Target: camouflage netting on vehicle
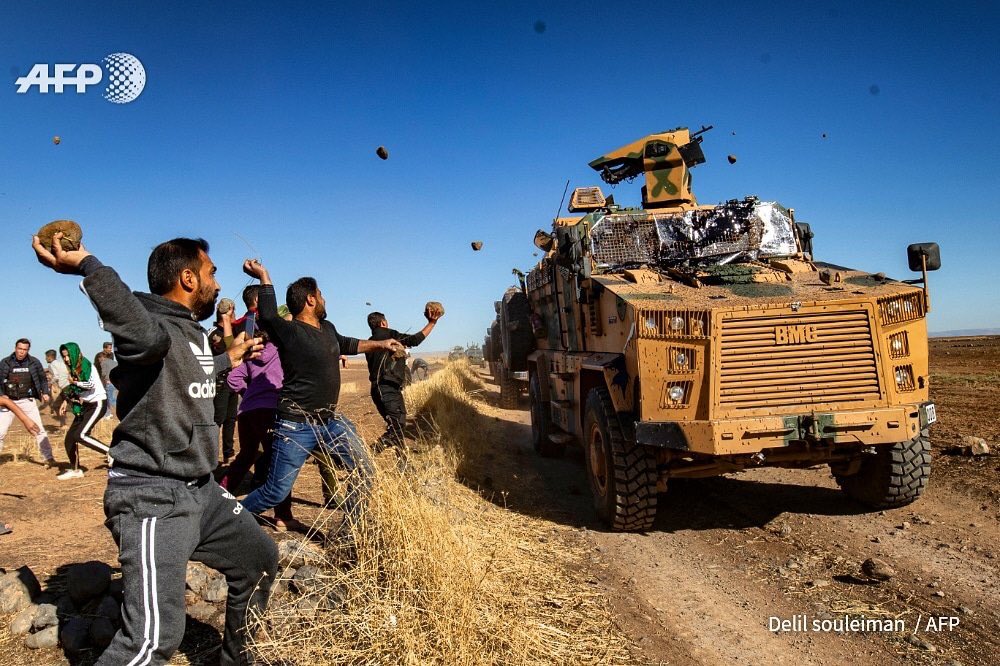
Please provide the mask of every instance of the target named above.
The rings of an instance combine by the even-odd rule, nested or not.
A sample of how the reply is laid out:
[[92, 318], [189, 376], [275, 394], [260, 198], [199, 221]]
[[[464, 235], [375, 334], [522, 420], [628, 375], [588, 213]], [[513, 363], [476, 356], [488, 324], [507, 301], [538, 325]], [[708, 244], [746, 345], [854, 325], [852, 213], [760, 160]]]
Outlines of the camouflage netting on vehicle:
[[599, 267], [608, 268], [645, 264], [671, 267], [683, 265], [709, 266], [764, 258], [790, 256], [797, 252], [792, 221], [785, 209], [775, 202], [761, 202], [753, 197], [741, 201], [733, 200], [710, 209], [663, 215], [650, 212], [614, 213], [597, 218], [591, 228], [591, 250]]

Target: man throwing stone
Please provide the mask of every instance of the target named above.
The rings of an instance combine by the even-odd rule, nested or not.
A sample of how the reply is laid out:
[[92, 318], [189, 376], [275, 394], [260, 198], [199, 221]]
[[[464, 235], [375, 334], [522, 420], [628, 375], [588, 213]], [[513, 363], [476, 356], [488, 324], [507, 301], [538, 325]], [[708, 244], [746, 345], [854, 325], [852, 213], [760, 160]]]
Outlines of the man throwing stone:
[[237, 342], [226, 354], [212, 358], [205, 330], [197, 323], [211, 316], [219, 289], [206, 241], [180, 238], [156, 246], [148, 260], [149, 293], [132, 293], [116, 273], [84, 249], [63, 251], [57, 233], [51, 248], [43, 247], [37, 235], [32, 244], [40, 262], [58, 272], [85, 276], [82, 285], [112, 337], [119, 364], [114, 378], [119, 389], [119, 419], [111, 441], [113, 462], [104, 499], [106, 522], [118, 546], [124, 586], [121, 628], [97, 663], [104, 666], [164, 664], [179, 647], [185, 628], [185, 580], [188, 560], [199, 561], [225, 574], [229, 589], [220, 664], [245, 664], [247, 612], [264, 608], [277, 564], [277, 548], [234, 497], [216, 484], [210, 473], [216, 468], [218, 427], [213, 423], [214, 376], [259, 348], [255, 340]]
[[[371, 385], [371, 397], [379, 413], [387, 423], [387, 430], [378, 441], [378, 447], [403, 446], [406, 420], [406, 409], [402, 391], [406, 378], [406, 357], [382, 351], [366, 352], [366, 357]], [[379, 312], [373, 312], [368, 315], [367, 321], [372, 333], [371, 340], [395, 339], [407, 347], [414, 347], [420, 344], [433, 329], [441, 315], [436, 311], [429, 310], [425, 312], [427, 323], [422, 330], [412, 335], [402, 334], [390, 328], [385, 315]]]
[[288, 495], [301, 468], [310, 454], [316, 452], [320, 458], [325, 500], [330, 503], [334, 478], [330, 464], [345, 468], [350, 474], [344, 500], [345, 516], [356, 524], [362, 509], [362, 496], [369, 486], [373, 465], [353, 423], [337, 411], [340, 387], [340, 356], [383, 350], [391, 353], [404, 347], [396, 340], [371, 341], [342, 336], [326, 318], [325, 300], [314, 278], [303, 277], [290, 284], [286, 293], [286, 304], [293, 318], [290, 322], [279, 316], [274, 288], [267, 269], [257, 260], [246, 260], [243, 268], [248, 275], [260, 280], [257, 321], [277, 348], [284, 376], [275, 425], [271, 464], [266, 482], [243, 499], [243, 506], [256, 515], [275, 506]]

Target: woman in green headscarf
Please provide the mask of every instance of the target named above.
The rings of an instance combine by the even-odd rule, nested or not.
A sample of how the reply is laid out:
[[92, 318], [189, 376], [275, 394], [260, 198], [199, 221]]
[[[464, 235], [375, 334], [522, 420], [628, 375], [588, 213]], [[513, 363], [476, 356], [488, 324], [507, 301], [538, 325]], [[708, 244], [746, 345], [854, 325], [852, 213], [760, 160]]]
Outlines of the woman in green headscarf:
[[[103, 385], [99, 378], [92, 376], [92, 367], [90, 361], [82, 355], [77, 344], [72, 341], [60, 346], [60, 354], [68, 369], [71, 382], [64, 390], [67, 401], [71, 405], [75, 418], [67, 433], [64, 444], [71, 468], [56, 476], [60, 480], [64, 480], [83, 477], [84, 473], [79, 467], [79, 445], [83, 444], [106, 455], [110, 454], [108, 445], [93, 437], [90, 432], [107, 411], [107, 396]], [[66, 409], [66, 401], [60, 408], [60, 414]]]

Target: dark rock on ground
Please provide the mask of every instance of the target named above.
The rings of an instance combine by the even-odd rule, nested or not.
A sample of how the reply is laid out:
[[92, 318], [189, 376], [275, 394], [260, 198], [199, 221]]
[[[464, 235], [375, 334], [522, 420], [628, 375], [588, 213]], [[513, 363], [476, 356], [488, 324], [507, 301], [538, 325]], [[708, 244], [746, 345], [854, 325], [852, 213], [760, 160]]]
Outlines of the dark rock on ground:
[[102, 596], [108, 588], [111, 582], [112, 570], [110, 566], [103, 562], [92, 561], [84, 563], [71, 565], [65, 574], [66, 591], [78, 607], [83, 605], [90, 600]]

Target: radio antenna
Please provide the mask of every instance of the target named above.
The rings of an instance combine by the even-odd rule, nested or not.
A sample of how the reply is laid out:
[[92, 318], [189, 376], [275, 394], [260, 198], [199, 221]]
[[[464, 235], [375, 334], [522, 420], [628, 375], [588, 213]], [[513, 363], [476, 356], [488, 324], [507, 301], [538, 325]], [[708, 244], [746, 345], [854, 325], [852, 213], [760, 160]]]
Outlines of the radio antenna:
[[560, 202], [559, 207], [555, 216], [555, 218], [558, 218], [563, 206], [568, 189], [570, 184], [570, 180], [568, 179], [565, 186], [561, 201]]

